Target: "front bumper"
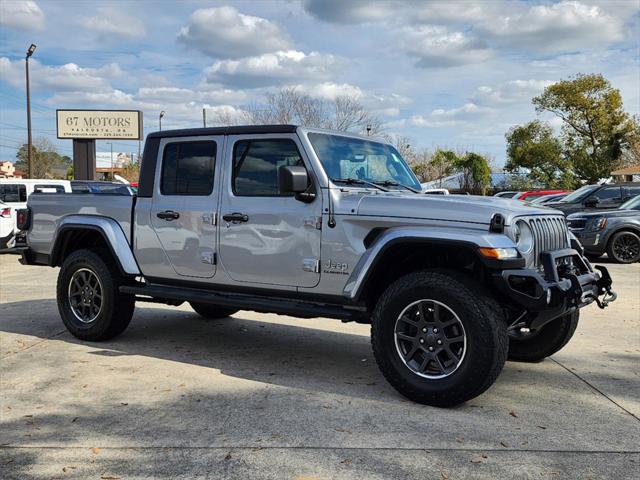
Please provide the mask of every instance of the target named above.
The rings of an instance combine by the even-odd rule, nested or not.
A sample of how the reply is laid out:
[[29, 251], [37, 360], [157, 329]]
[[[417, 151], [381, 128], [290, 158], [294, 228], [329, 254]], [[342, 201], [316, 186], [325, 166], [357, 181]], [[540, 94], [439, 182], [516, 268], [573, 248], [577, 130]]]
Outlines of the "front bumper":
[[612, 280], [606, 267], [597, 266], [595, 271], [589, 262], [576, 249], [568, 248], [554, 251], [543, 252], [540, 257], [544, 272], [542, 273], [532, 269], [509, 269], [494, 274], [494, 280], [499, 290], [518, 306], [527, 313], [527, 326], [533, 330], [538, 329], [553, 320], [595, 302], [602, 308], [618, 297], [611, 288]]

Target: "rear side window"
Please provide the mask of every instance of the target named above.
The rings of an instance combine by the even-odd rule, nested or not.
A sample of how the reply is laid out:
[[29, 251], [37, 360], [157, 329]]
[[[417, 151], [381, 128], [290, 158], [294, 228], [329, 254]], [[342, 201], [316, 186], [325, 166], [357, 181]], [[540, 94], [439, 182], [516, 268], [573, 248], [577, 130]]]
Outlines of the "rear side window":
[[640, 195], [640, 186], [630, 186], [626, 188], [626, 196], [630, 198]]
[[22, 184], [0, 184], [0, 201], [7, 203], [22, 203], [27, 201], [27, 196], [26, 185]]
[[64, 193], [65, 191], [63, 186], [61, 185], [46, 185], [42, 184], [44, 185], [35, 185], [34, 188], [34, 193]]
[[177, 142], [168, 144], [164, 149], [161, 182], [161, 194], [166, 195], [200, 195], [205, 196], [211, 194], [213, 187], [215, 161], [217, 150], [216, 143], [211, 141], [198, 141], [194, 142]]
[[287, 138], [280, 140], [266, 140], [240, 141], [235, 144], [234, 150], [233, 193], [240, 196], [280, 196], [278, 188], [278, 169], [282, 166], [304, 166], [302, 159], [295, 143]]

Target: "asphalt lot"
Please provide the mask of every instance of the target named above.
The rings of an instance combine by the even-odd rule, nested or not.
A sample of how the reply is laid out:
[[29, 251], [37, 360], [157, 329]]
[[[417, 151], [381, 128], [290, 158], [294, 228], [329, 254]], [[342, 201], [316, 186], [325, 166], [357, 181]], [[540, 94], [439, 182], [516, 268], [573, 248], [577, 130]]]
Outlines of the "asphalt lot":
[[562, 352], [539, 364], [508, 363], [495, 385], [486, 393], [463, 406], [446, 410], [418, 405], [405, 400], [385, 382], [372, 357], [367, 326], [322, 319], [307, 320], [241, 311], [231, 319], [212, 321], [202, 319], [185, 305], [178, 308], [139, 303], [130, 328], [114, 341], [92, 344], [76, 340], [63, 328], [54, 299], [57, 269], [20, 266], [15, 256], [0, 255], [0, 479], [91, 478], [107, 480], [137, 478], [271, 478], [275, 479], [392, 478], [456, 479], [461, 478], [638, 478], [640, 459], [640, 265], [609, 265], [620, 299], [607, 310], [587, 307], [573, 340]]

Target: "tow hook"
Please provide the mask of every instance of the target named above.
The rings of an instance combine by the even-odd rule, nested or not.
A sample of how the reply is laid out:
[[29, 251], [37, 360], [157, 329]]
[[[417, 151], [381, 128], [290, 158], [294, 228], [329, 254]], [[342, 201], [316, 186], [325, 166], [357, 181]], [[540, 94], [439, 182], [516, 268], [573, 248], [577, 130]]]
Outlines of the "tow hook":
[[[598, 294], [595, 298], [595, 302], [597, 303], [598, 307], [602, 309], [606, 308], [609, 304], [617, 299], [617, 293], [611, 289], [612, 280], [608, 271], [606, 267], [600, 266], [596, 266], [594, 267], [601, 272], [601, 278], [597, 282]], [[603, 293], [602, 299], [597, 298]]]
[[606, 308], [609, 304], [611, 302], [615, 301], [617, 298], [617, 293], [614, 291], [609, 287], [605, 287], [606, 292], [601, 301], [598, 297], [595, 297], [595, 302], [597, 303], [598, 307], [602, 309]]

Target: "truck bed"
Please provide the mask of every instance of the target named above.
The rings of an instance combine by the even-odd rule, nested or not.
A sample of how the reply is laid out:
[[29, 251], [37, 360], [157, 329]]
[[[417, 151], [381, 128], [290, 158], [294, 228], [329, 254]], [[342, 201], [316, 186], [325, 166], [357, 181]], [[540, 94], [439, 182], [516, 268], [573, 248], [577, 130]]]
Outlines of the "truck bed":
[[29, 234], [29, 245], [33, 253], [49, 255], [54, 242], [54, 236], [60, 224], [71, 215], [94, 216], [108, 217], [116, 221], [122, 229], [127, 241], [131, 244], [131, 222], [135, 196], [105, 194], [73, 193], [47, 194], [32, 194], [28, 200], [28, 206], [31, 210], [32, 214], [31, 222], [32, 228]]

